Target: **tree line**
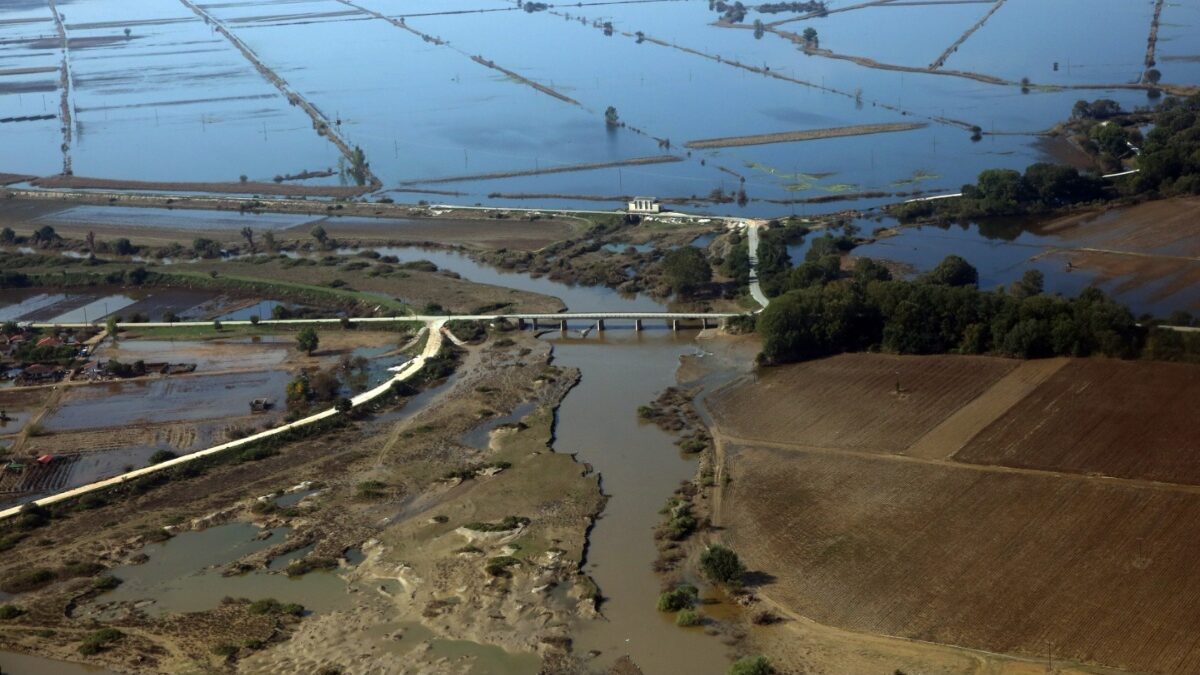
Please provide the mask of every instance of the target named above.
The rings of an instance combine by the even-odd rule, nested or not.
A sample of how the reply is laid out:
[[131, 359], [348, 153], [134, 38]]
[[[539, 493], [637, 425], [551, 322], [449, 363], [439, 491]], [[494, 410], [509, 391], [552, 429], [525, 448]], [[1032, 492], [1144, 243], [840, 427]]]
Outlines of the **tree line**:
[[[991, 354], [1021, 358], [1103, 355], [1113, 357], [1200, 361], [1200, 334], [1176, 332], [1138, 324], [1130, 312], [1097, 289], [1087, 289], [1075, 299], [1043, 294], [1042, 274], [1032, 269], [1010, 288], [993, 291], [979, 290], [977, 270], [959, 256], [949, 256], [934, 269], [912, 281], [895, 280], [884, 266], [868, 258], [858, 259], [852, 271], [829, 270], [827, 260], [808, 260], [790, 274], [786, 292], [773, 299], [756, 324], [763, 338], [762, 364], [778, 364], [822, 357], [842, 352], [879, 351], [901, 354]], [[823, 274], [809, 277], [799, 271], [807, 265], [819, 266]], [[1189, 324], [1191, 317], [1178, 317]]]

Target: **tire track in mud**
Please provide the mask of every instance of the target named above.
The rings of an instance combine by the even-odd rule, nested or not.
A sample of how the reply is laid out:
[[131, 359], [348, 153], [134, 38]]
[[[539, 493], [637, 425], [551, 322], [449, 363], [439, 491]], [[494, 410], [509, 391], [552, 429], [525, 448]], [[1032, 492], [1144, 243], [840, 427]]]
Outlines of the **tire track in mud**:
[[55, 0], [47, 0], [48, 6], [52, 13], [58, 35], [61, 42], [62, 54], [62, 60], [60, 70], [60, 87], [61, 94], [60, 111], [63, 140], [61, 147], [63, 158], [62, 175], [73, 175], [71, 148], [73, 137], [73, 101], [71, 93], [71, 76], [69, 58], [69, 42], [63, 19], [57, 8]]
[[[319, 135], [323, 136], [336, 146], [349, 163], [354, 164], [354, 151], [335, 129], [328, 119], [319, 109], [291, 87], [288, 83], [261, 60], [256, 53], [219, 20], [204, 9], [190, 0], [178, 0], [184, 5], [229, 41], [259, 72], [264, 78], [278, 89], [291, 104], [298, 106], [307, 113]], [[380, 189], [383, 185], [368, 165], [363, 167], [365, 181], [372, 191]]]
[[481, 55], [469, 55], [464, 51], [452, 46], [445, 40], [422, 32], [407, 25], [403, 18], [396, 19], [356, 4], [350, 0], [337, 0], [342, 4], [368, 14], [377, 19], [385, 21], [396, 27], [418, 36], [427, 42], [440, 46], [446, 46], [483, 66], [496, 70], [517, 81], [536, 90], [566, 103], [583, 107], [578, 101], [548, 86], [542, 84], [501, 66]]

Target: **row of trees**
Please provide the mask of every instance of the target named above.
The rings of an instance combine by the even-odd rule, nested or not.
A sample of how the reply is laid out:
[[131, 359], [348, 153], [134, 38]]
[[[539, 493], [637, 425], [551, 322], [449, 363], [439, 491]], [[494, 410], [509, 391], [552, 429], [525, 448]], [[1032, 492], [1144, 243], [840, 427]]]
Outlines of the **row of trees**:
[[1144, 355], [1162, 358], [1182, 358], [1200, 341], [1154, 335], [1155, 350], [1149, 350], [1146, 332], [1138, 326], [1130, 312], [1094, 288], [1073, 299], [1043, 295], [1041, 274], [1032, 271], [1010, 289], [989, 292], [977, 289], [978, 274], [965, 260], [951, 255], [933, 270], [914, 281], [894, 280], [883, 266], [868, 259], [859, 259], [852, 273], [794, 288], [774, 299], [757, 322], [764, 341], [762, 362], [774, 364], [815, 358], [847, 351], [880, 350], [899, 354], [990, 353], [1029, 359], [1059, 355], [1082, 356], [1097, 354], [1125, 358]]
[[980, 173], [976, 183], [962, 186], [962, 198], [900, 204], [892, 212], [903, 220], [938, 216], [944, 219], [965, 219], [995, 216], [1011, 216], [1050, 212], [1067, 206], [1099, 200], [1105, 196], [1106, 183], [1099, 177], [1083, 174], [1073, 167], [1043, 163], [1037, 163], [1028, 167], [1024, 173], [1008, 169], [989, 169]]

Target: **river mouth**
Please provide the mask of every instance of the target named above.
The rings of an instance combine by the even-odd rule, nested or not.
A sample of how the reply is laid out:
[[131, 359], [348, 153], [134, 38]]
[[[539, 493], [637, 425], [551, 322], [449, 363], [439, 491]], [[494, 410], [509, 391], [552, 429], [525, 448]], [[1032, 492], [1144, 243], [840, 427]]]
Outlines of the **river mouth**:
[[[730, 658], [722, 641], [699, 630], [676, 627], [673, 615], [656, 611], [655, 604], [663, 582], [650, 566], [657, 556], [653, 530], [660, 522], [659, 510], [681, 482], [694, 479], [697, 469], [696, 461], [681, 454], [671, 435], [637, 418], [637, 407], [653, 400], [663, 388], [674, 385], [681, 356], [703, 353], [695, 331], [607, 331], [584, 338], [553, 334], [555, 364], [581, 369], [581, 380], [560, 405], [553, 449], [558, 452], [574, 454], [578, 461], [591, 465], [599, 474], [608, 500], [590, 535], [587, 560], [583, 569], [597, 584], [604, 599], [600, 608], [605, 618], [580, 625], [574, 634], [576, 654], [599, 651], [594, 663], [607, 667], [620, 657], [629, 656], [647, 675], [681, 672], [717, 675], [726, 671]], [[703, 611], [717, 613], [716, 606], [706, 606]]]

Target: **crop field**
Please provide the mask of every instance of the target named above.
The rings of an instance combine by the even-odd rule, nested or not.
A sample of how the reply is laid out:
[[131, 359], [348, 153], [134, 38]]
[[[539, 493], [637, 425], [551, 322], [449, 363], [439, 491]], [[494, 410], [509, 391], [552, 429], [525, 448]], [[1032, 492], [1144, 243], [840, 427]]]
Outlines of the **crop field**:
[[1195, 414], [1195, 402], [1200, 400], [1200, 369], [1186, 364], [1128, 362], [1111, 360], [1079, 360], [1068, 365], [981, 432], [954, 456], [957, 461], [1193, 484], [1200, 484], [1200, 468], [1194, 453], [1200, 443], [1200, 427]]
[[1055, 661], [1144, 672], [1191, 673], [1200, 668], [1200, 653], [1191, 637], [1200, 626], [1194, 600], [1200, 589], [1193, 567], [1200, 548], [1200, 470], [1193, 459], [1200, 431], [1188, 402], [1200, 399], [1200, 369], [1193, 365], [1096, 359], [1003, 360], [968, 357], [901, 357], [855, 354], [767, 370], [751, 385], [733, 386], [710, 404], [724, 442], [729, 483], [721, 500], [723, 537], [740, 553], [764, 596], [805, 617], [837, 629], [906, 638], [1038, 659], [1051, 652]]
[[1191, 491], [1140, 488], [1075, 476], [1045, 476], [953, 465], [934, 466], [902, 458], [839, 455], [803, 450], [743, 449], [734, 460], [724, 523], [730, 541], [750, 568], [774, 577], [761, 591], [807, 617], [842, 628], [1044, 658], [1048, 645], [1057, 661], [1066, 659], [1149, 672], [1197, 673], [1200, 657], [1194, 637], [1200, 629], [1200, 615], [1195, 610], [1200, 583], [1193, 570], [1200, 551], [1200, 496]]
[[723, 394], [713, 405], [725, 433], [745, 439], [872, 452], [900, 453], [1017, 366], [1018, 361], [979, 357], [938, 356], [919, 359], [875, 354], [846, 355], [764, 371], [752, 387], [740, 387]]

